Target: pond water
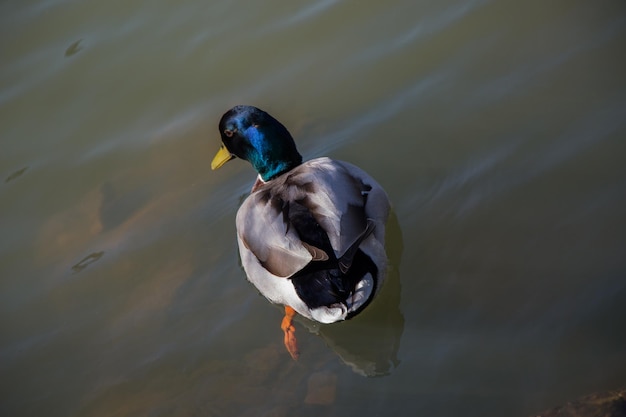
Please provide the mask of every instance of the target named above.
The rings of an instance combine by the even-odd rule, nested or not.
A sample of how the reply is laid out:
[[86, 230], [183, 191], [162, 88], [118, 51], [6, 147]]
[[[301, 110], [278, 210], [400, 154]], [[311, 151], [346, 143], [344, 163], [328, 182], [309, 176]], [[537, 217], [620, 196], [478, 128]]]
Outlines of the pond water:
[[[622, 1], [393, 1], [379, 4], [338, 0], [260, 2], [8, 0], [0, 3], [0, 232], [0, 412], [7, 416], [348, 416], [527, 416], [585, 394], [617, 388], [626, 384], [626, 4]], [[281, 310], [267, 303], [246, 280], [239, 263], [234, 224], [236, 210], [256, 177], [249, 164], [235, 160], [214, 173], [208, 165], [219, 145], [217, 121], [234, 104], [252, 104], [267, 110], [290, 128], [305, 159], [327, 155], [360, 165], [385, 187], [395, 207], [388, 235], [391, 274], [379, 298], [359, 318], [328, 326], [297, 320], [301, 358], [294, 363], [282, 346]]]

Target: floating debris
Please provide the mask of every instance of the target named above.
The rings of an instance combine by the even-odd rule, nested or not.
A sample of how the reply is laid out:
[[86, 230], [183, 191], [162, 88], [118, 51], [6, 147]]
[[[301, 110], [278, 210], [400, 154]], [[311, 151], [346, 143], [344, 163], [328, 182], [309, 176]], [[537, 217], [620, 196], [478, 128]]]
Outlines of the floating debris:
[[102, 252], [96, 252], [92, 253], [84, 258], [79, 262], [73, 266], [72, 265], [72, 270], [74, 273], [78, 273], [84, 269], [92, 263], [97, 261], [98, 260], [104, 255], [104, 251], [100, 251]]
[[25, 167], [15, 172], [14, 172], [5, 179], [5, 183], [7, 183], [19, 177], [26, 172], [29, 168], [30, 167]]
[[64, 55], [66, 56], [64, 57], [69, 57], [74, 55], [79, 52], [83, 48], [79, 45], [82, 41], [82, 39], [79, 39], [71, 44], [66, 50]]

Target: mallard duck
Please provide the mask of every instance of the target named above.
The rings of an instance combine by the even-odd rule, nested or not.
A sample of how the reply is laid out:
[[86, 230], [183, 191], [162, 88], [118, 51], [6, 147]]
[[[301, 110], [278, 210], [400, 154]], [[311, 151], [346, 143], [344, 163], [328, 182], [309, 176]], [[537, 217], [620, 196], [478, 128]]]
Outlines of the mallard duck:
[[256, 107], [240, 105], [232, 108], [223, 115], [219, 123], [222, 144], [211, 164], [213, 171], [236, 157], [249, 161], [259, 174], [250, 194], [241, 205], [236, 216], [237, 237], [241, 260], [249, 281], [271, 302], [285, 306], [285, 315], [281, 325], [287, 350], [295, 360], [299, 354], [292, 320], [296, 313], [320, 323], [332, 323], [353, 317], [366, 307], [380, 288], [385, 276], [387, 261], [384, 245], [385, 225], [390, 209], [390, 203], [384, 190], [371, 176], [352, 164], [324, 157], [303, 162], [290, 133], [278, 120]]

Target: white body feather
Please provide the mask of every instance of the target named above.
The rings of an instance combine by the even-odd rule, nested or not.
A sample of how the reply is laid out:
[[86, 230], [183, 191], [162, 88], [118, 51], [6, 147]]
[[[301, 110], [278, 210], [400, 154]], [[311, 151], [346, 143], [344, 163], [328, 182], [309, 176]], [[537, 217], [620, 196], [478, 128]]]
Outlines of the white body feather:
[[[300, 314], [310, 319], [324, 323], [330, 323], [345, 319], [350, 312], [358, 310], [378, 288], [374, 288], [374, 281], [369, 274], [357, 285], [357, 290], [346, 304], [338, 303], [330, 306], [311, 309], [299, 297], [289, 277], [305, 267], [313, 258], [310, 252], [300, 240], [295, 230], [286, 224], [282, 213], [276, 205], [268, 203], [268, 194], [280, 195], [281, 200], [298, 201], [304, 197], [314, 207], [311, 211], [316, 220], [327, 233], [336, 257], [340, 258], [363, 231], [348, 217], [354, 210], [363, 210], [359, 215], [374, 222], [374, 231], [362, 241], [359, 248], [372, 259], [379, 271], [377, 285], [381, 285], [386, 273], [387, 259], [384, 247], [385, 225], [390, 207], [387, 195], [379, 184], [370, 176], [358, 167], [342, 161], [336, 161], [325, 157], [308, 161], [288, 172], [254, 189], [250, 196], [243, 203], [238, 212], [236, 221], [238, 242], [242, 263], [249, 280], [271, 302], [290, 306]], [[270, 269], [277, 274], [272, 274], [266, 266], [271, 265]], [[363, 191], [363, 185], [370, 189]]]

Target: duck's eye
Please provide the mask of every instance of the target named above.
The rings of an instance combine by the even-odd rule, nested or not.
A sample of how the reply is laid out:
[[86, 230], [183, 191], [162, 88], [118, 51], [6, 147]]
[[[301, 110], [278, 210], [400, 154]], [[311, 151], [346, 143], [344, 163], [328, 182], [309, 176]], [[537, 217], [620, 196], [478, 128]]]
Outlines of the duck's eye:
[[229, 137], [229, 138], [233, 136], [234, 132], [232, 130], [226, 129], [227, 130], [223, 130], [225, 131], [223, 132], [225, 136]]

